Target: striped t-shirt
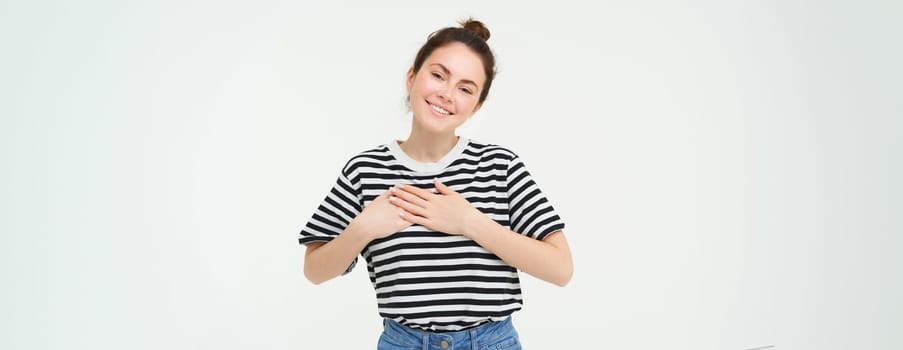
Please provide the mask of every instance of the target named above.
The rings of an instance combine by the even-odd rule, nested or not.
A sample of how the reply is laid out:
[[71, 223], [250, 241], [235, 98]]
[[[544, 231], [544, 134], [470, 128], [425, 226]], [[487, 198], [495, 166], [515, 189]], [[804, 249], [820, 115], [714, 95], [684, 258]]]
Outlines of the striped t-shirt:
[[[564, 227], [564, 223], [535, 183], [517, 155], [508, 149], [495, 145], [480, 143], [461, 137], [453, 149], [440, 162], [422, 163], [409, 158], [395, 141], [360, 153], [349, 160], [334, 186], [300, 233], [299, 243], [332, 240], [375, 198], [396, 184], [409, 184], [436, 192], [433, 182], [434, 177], [463, 196], [476, 208], [503, 226], [523, 235], [540, 240]], [[501, 321], [522, 307], [522, 297], [517, 270], [467, 237], [439, 232], [415, 224], [395, 234], [370, 242], [361, 253], [366, 262], [370, 280], [376, 290], [379, 315], [413, 328], [434, 331], [455, 331], [475, 326], [492, 320]]]

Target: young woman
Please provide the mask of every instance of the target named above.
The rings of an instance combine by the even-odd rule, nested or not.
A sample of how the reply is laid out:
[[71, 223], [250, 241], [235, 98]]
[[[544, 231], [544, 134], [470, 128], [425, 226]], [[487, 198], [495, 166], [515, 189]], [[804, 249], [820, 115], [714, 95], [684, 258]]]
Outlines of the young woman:
[[463, 27], [448, 27], [432, 33], [417, 54], [406, 81], [413, 118], [410, 136], [404, 141], [392, 141], [352, 157], [341, 172], [337, 182], [301, 232], [299, 242], [307, 246], [304, 267], [305, 276], [316, 285], [352, 270], [359, 253], [364, 259], [377, 296], [379, 314], [384, 318], [384, 328], [377, 349], [430, 349], [521, 348], [509, 316], [523, 306], [517, 270], [560, 286], [566, 285], [572, 276], [572, 259], [563, 231], [564, 224], [534, 181], [517, 154], [505, 148], [456, 136], [454, 130], [479, 110], [489, 92], [495, 71], [494, 56], [486, 42], [490, 33], [482, 23], [471, 19], [461, 23]]

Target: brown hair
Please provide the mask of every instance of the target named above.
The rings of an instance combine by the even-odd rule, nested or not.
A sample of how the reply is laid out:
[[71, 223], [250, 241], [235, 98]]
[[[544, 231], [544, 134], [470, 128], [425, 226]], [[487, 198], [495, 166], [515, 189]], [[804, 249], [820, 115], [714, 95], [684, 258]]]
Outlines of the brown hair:
[[436, 49], [452, 42], [459, 42], [464, 44], [468, 47], [481, 58], [483, 65], [486, 79], [477, 103], [482, 103], [487, 97], [496, 71], [494, 56], [487, 43], [490, 33], [483, 23], [472, 18], [459, 22], [462, 27], [447, 27], [434, 32], [429, 35], [426, 43], [421, 47], [416, 56], [413, 65], [413, 72], [417, 74], [428, 56]]

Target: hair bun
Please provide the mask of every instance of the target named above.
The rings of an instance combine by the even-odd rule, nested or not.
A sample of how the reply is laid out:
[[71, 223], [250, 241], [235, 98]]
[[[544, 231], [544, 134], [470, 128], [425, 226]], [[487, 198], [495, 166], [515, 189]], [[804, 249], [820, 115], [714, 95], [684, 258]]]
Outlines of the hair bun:
[[462, 27], [484, 41], [488, 41], [490, 37], [490, 32], [483, 23], [479, 21], [472, 18], [468, 18], [468, 19], [461, 22], [460, 23]]

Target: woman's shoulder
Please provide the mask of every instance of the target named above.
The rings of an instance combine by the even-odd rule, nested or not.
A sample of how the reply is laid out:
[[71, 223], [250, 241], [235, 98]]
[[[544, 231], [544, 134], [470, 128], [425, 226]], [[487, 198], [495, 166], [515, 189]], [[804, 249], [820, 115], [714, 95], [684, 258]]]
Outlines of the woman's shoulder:
[[510, 148], [497, 144], [484, 142], [472, 139], [468, 139], [468, 148], [465, 152], [478, 156], [485, 157], [499, 157], [511, 160], [512, 159], [518, 158], [518, 155]]
[[385, 156], [389, 154], [389, 150], [388, 143], [382, 143], [375, 146], [368, 147], [352, 155], [350, 161], [358, 158], [377, 157], [381, 157]]
[[343, 171], [348, 171], [361, 165], [362, 164], [382, 163], [388, 161], [392, 158], [389, 151], [388, 143], [383, 143], [375, 146], [367, 147], [362, 150], [352, 154], [343, 168]]

